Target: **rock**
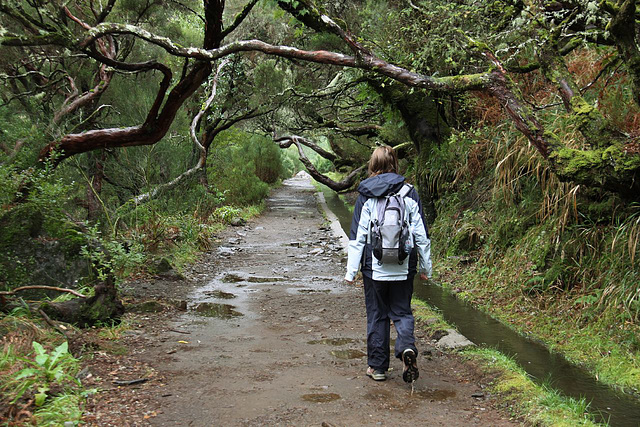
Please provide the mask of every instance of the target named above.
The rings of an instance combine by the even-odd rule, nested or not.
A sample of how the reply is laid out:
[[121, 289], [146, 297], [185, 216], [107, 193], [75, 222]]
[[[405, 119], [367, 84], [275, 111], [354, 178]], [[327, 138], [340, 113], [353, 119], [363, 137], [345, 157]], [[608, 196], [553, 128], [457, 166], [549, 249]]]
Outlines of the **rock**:
[[235, 217], [231, 219], [229, 223], [233, 226], [242, 226], [246, 224], [246, 221], [243, 219], [239, 217]]
[[83, 369], [75, 375], [75, 378], [79, 380], [83, 380], [84, 379], [92, 376], [91, 371], [90, 373], [89, 367], [86, 367]]
[[317, 248], [307, 252], [311, 255], [319, 255], [324, 253], [324, 250], [319, 248]]
[[153, 271], [159, 274], [165, 273], [168, 272], [173, 269], [173, 267], [170, 262], [167, 258], [163, 257], [155, 262], [154, 263], [152, 267]]
[[459, 349], [476, 345], [465, 337], [453, 329], [447, 329], [448, 334], [440, 339], [436, 344], [437, 347], [441, 349]]
[[220, 246], [218, 249], [218, 253], [222, 256], [230, 256], [234, 254], [234, 250], [232, 248]]

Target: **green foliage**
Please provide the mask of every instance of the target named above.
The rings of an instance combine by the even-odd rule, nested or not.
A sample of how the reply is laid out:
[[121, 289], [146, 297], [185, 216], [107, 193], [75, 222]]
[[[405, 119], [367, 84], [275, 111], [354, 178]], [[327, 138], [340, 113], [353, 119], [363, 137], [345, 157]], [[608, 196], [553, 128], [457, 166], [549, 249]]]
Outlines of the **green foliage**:
[[535, 384], [523, 369], [511, 358], [494, 349], [482, 348], [474, 348], [463, 351], [466, 356], [480, 363], [483, 368], [493, 374], [496, 378], [491, 386], [491, 390], [501, 395], [513, 403], [511, 408], [519, 416], [524, 417], [531, 425], [550, 426], [591, 426], [604, 425], [595, 421], [595, 417], [589, 413], [589, 403], [584, 399], [576, 399], [564, 396], [556, 390], [545, 384], [541, 385]]
[[125, 242], [109, 238], [105, 239], [96, 225], [87, 229], [87, 238], [89, 243], [81, 247], [80, 254], [89, 260], [97, 277], [101, 281], [105, 281], [108, 277], [113, 276], [120, 278], [124, 277], [142, 264], [146, 258], [143, 250], [143, 246], [140, 242], [134, 241]]
[[417, 10], [405, 3], [383, 2], [372, 0], [367, 2], [359, 9], [360, 15], [358, 20], [362, 26], [361, 34], [365, 40], [376, 40], [378, 44], [375, 47], [382, 56], [415, 70], [428, 74], [437, 71], [445, 75], [455, 75], [473, 70], [482, 64], [467, 47], [468, 42], [463, 33], [485, 40], [488, 35], [493, 35], [492, 28], [499, 19], [509, 15], [513, 7], [505, 5], [501, 2], [439, 1], [416, 1]]
[[[8, 289], [27, 284], [46, 284], [41, 282], [44, 278], [34, 278], [33, 273], [39, 271], [41, 258], [49, 258], [54, 262], [51, 251], [55, 251], [59, 257], [69, 261], [68, 265], [56, 267], [60, 274], [50, 274], [49, 278], [63, 276], [66, 268], [72, 269], [72, 260], [77, 253], [79, 247], [75, 232], [75, 225], [69, 221], [67, 214], [70, 204], [68, 195], [73, 192], [72, 187], [64, 178], [60, 171], [53, 171], [49, 163], [42, 168], [33, 168], [20, 170], [11, 164], [0, 164], [0, 255], [0, 283]], [[30, 188], [28, 195], [20, 203], [15, 200], [21, 196], [24, 188]]]
[[27, 408], [33, 412], [32, 420], [36, 425], [49, 426], [59, 426], [66, 422], [78, 423], [82, 416], [82, 405], [87, 394], [95, 393], [95, 390], [86, 390], [81, 387], [80, 381], [75, 378], [80, 366], [79, 361], [69, 353], [66, 341], [49, 351], [36, 341], [32, 342], [34, 353], [25, 358], [9, 346], [0, 355], [0, 371], [4, 372], [0, 380], [0, 389], [3, 397], [2, 403], [8, 405], [14, 404], [24, 408], [24, 400], [31, 400], [35, 410]]
[[[39, 426], [49, 426], [53, 427], [62, 425], [66, 422], [80, 423], [83, 414], [82, 405], [84, 401], [85, 393], [63, 393], [63, 394], [51, 397], [45, 405], [37, 409], [34, 413], [34, 418]], [[95, 389], [88, 392], [91, 394], [95, 393]]]
[[209, 180], [216, 183], [216, 187], [225, 194], [225, 202], [234, 205], [245, 205], [258, 203], [267, 196], [269, 188], [268, 183], [274, 183], [285, 176], [285, 170], [282, 163], [280, 149], [268, 138], [239, 131], [221, 133], [216, 151], [216, 158], [209, 168]]
[[[28, 391], [32, 394], [37, 407], [43, 407], [50, 396], [49, 392], [55, 384], [69, 390], [73, 390], [81, 384], [74, 376], [78, 369], [80, 363], [68, 351], [68, 345], [66, 341], [49, 352], [38, 342], [33, 341], [34, 357], [21, 359], [27, 366], [14, 374], [3, 382], [3, 390], [10, 395], [11, 403], [15, 403]], [[4, 354], [0, 362], [0, 369], [4, 368], [17, 361], [9, 348]]]
[[[543, 339], [547, 344], [596, 371], [601, 380], [632, 388], [637, 386], [639, 361], [637, 336], [640, 326], [638, 287], [640, 280], [638, 233], [640, 226], [638, 206], [622, 202], [617, 198], [558, 181], [526, 142], [511, 131], [479, 126], [472, 132], [454, 132], [448, 141], [433, 148], [427, 164], [417, 164], [416, 170], [430, 186], [432, 193], [437, 195], [438, 218], [430, 230], [434, 244], [435, 271], [445, 283], [460, 289], [460, 296], [478, 304], [517, 329]], [[558, 133], [568, 139], [574, 137], [571, 129], [558, 122]], [[476, 263], [461, 264], [459, 254]], [[478, 147], [483, 148], [482, 157], [477, 156]]]
[[230, 206], [221, 206], [214, 211], [213, 215], [213, 219], [219, 221], [226, 223], [230, 223], [232, 219], [239, 217], [241, 209]]

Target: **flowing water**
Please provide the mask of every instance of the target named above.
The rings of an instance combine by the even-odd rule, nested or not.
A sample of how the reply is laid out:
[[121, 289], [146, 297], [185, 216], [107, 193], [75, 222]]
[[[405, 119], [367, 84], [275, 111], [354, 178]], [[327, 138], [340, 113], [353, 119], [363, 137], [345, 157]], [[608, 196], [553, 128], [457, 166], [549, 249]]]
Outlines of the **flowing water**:
[[[590, 404], [591, 411], [614, 427], [640, 427], [640, 400], [631, 395], [615, 390], [599, 382], [583, 369], [569, 362], [563, 357], [550, 351], [544, 346], [518, 334], [503, 324], [459, 300], [439, 286], [425, 283], [416, 278], [414, 286], [414, 296], [441, 310], [443, 317], [469, 339], [476, 344], [494, 348], [514, 358], [521, 367], [537, 382], [546, 384], [568, 396], [576, 398], [585, 398]], [[323, 186], [323, 191], [328, 206], [338, 217], [343, 228], [348, 236], [352, 214], [336, 193]]]

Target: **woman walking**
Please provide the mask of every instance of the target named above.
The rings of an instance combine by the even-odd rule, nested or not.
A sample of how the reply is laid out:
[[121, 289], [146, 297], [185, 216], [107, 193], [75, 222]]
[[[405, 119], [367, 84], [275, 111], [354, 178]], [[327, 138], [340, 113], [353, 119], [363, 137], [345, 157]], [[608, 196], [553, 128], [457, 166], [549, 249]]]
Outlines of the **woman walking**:
[[[405, 178], [398, 174], [398, 162], [396, 154], [392, 147], [382, 146], [374, 151], [369, 162], [369, 177], [361, 182], [352, 220], [348, 250], [346, 281], [352, 283], [359, 268], [363, 275], [367, 321], [367, 349], [368, 363], [367, 376], [377, 381], [385, 380], [390, 361], [390, 320], [392, 320], [397, 332], [395, 347], [395, 356], [404, 362], [403, 381], [410, 383], [416, 380], [419, 375], [416, 359], [418, 352], [415, 345], [414, 330], [414, 319], [411, 309], [411, 301], [413, 290], [413, 280], [417, 270], [418, 258], [421, 279], [425, 280], [431, 275], [430, 244], [422, 213], [422, 207], [416, 189], [405, 183]], [[410, 237], [415, 245], [409, 257], [401, 261], [393, 262], [383, 262], [375, 257], [371, 240], [371, 228], [378, 215], [378, 203], [387, 197], [399, 193], [404, 201], [405, 217], [409, 223]]]

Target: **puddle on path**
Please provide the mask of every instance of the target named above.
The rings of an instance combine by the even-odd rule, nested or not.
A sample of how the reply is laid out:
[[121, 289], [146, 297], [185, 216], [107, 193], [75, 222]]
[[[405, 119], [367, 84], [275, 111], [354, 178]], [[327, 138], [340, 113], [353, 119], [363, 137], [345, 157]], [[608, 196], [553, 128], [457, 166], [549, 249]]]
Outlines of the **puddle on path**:
[[452, 390], [443, 390], [438, 389], [434, 390], [425, 390], [414, 392], [412, 397], [423, 400], [436, 401], [443, 401], [452, 398], [456, 396], [456, 392]]
[[302, 399], [306, 401], [320, 403], [329, 402], [337, 400], [341, 398], [341, 396], [335, 393], [318, 393], [316, 394], [306, 394], [301, 396]]
[[248, 276], [244, 276], [239, 274], [233, 273], [228, 273], [223, 276], [221, 280], [224, 283], [251, 282], [249, 283], [263, 283], [280, 282], [286, 280], [285, 278], [281, 277], [266, 277]]
[[314, 289], [298, 289], [297, 292], [300, 293], [308, 294], [315, 293], [329, 293], [332, 291], [329, 289], [320, 289], [322, 290]]
[[325, 338], [327, 339], [313, 340], [307, 343], [313, 345], [318, 344], [322, 344], [336, 346], [340, 346], [356, 342], [356, 340], [349, 338]]
[[345, 349], [347, 350], [332, 350], [330, 353], [336, 358], [345, 360], [361, 358], [366, 357], [366, 353], [363, 352], [359, 350], [349, 349]]
[[235, 297], [237, 296], [232, 293], [222, 291], [218, 290], [215, 290], [211, 291], [205, 291], [204, 294], [208, 296], [220, 299], [230, 299], [237, 298]]
[[196, 312], [197, 314], [208, 317], [214, 317], [224, 319], [230, 319], [236, 317], [242, 316], [243, 314], [239, 312], [234, 310], [236, 307], [232, 305], [227, 304], [211, 303], [201, 303], [193, 306], [191, 310]]

